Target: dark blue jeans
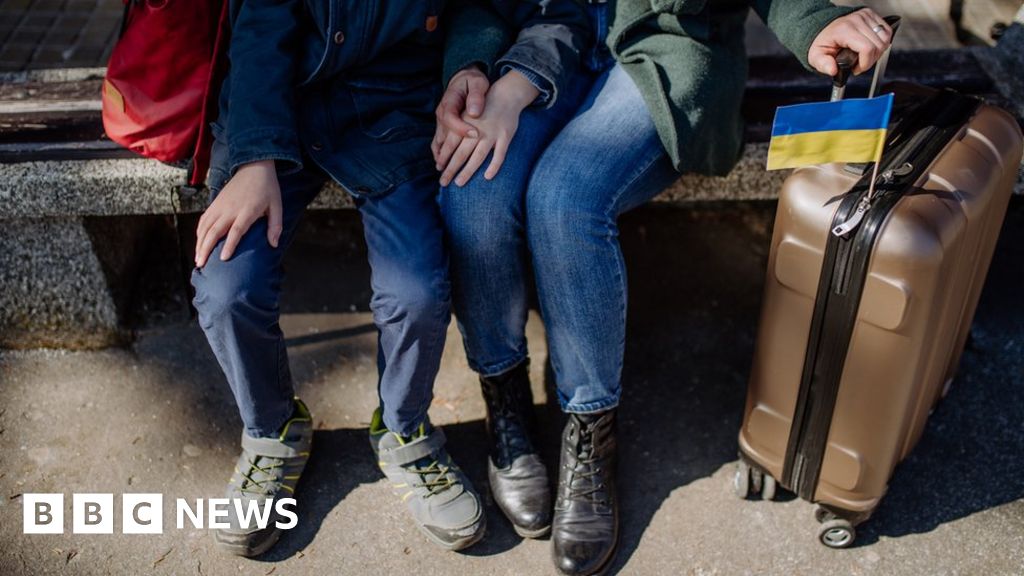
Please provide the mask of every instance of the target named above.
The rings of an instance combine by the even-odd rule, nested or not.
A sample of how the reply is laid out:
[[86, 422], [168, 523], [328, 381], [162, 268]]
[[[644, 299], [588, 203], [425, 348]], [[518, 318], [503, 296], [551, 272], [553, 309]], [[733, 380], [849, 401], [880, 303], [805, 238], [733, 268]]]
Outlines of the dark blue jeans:
[[[448, 263], [443, 242], [443, 229], [436, 200], [437, 186], [434, 175], [405, 183], [384, 197], [355, 200], [363, 221], [371, 268], [372, 299], [371, 308], [379, 333], [378, 363], [380, 400], [387, 428], [404, 435], [412, 434], [426, 416], [444, 345], [450, 310]], [[279, 325], [279, 304], [283, 275], [282, 261], [303, 212], [327, 180], [325, 175], [314, 167], [279, 176], [283, 202], [284, 230], [277, 250], [266, 242], [266, 218], [258, 220], [244, 236], [234, 256], [224, 263], [218, 257], [223, 241], [218, 244], [205, 267], [194, 271], [192, 278], [200, 323], [233, 391], [247, 433], [254, 436], [274, 436], [292, 412], [294, 392], [283, 335]], [[214, 153], [224, 153], [219, 142]]]
[[[577, 78], [550, 110], [528, 109], [523, 115], [501, 171], [493, 180], [483, 179], [481, 170], [463, 188], [453, 185], [442, 189], [441, 202], [452, 264], [453, 302], [470, 366], [482, 375], [498, 375], [526, 359], [527, 282], [531, 267], [535, 279], [560, 401], [564, 411], [582, 413], [600, 411], [617, 406], [621, 393], [620, 381], [624, 352], [627, 289], [625, 265], [618, 241], [617, 216], [647, 201], [679, 176], [664, 150], [641, 94], [631, 79], [602, 49], [601, 34], [594, 54], [587, 58], [592, 71]], [[597, 30], [607, 27], [605, 5], [589, 5]]]

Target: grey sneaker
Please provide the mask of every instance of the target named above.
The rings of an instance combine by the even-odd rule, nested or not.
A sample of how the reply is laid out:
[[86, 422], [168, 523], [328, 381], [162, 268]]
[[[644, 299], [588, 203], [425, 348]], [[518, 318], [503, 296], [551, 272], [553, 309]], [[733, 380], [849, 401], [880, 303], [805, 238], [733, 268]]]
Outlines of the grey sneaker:
[[285, 424], [278, 438], [255, 438], [242, 432], [242, 451], [228, 485], [226, 496], [230, 501], [229, 510], [230, 528], [214, 530], [215, 538], [221, 548], [238, 556], [253, 557], [264, 553], [278, 541], [282, 531], [275, 525], [281, 518], [273, 508], [269, 514], [269, 520], [262, 530], [248, 515], [248, 525], [243, 526], [243, 519], [238, 517], [233, 499], [241, 499], [243, 511], [256, 506], [262, 511], [267, 500], [294, 497], [295, 488], [309, 457], [312, 443], [313, 425], [311, 415], [303, 402], [296, 397], [294, 415]]
[[370, 428], [370, 443], [378, 459], [379, 465], [396, 493], [408, 507], [418, 528], [430, 539], [446, 549], [459, 550], [469, 547], [483, 538], [486, 527], [486, 519], [479, 498], [464, 473], [453, 462], [444, 448], [445, 437], [442, 431], [425, 422], [411, 438], [404, 438], [390, 431], [384, 425], [379, 407], [373, 416]]

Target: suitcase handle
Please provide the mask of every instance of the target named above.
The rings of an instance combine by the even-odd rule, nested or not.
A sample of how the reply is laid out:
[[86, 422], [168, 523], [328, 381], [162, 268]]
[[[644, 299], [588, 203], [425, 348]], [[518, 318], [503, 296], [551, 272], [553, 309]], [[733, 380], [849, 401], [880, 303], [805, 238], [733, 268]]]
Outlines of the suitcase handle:
[[855, 66], [859, 58], [858, 53], [849, 48], [842, 48], [835, 58], [838, 66], [838, 73], [832, 78], [833, 88], [844, 88], [850, 77], [852, 70]]
[[[832, 78], [833, 87], [832, 100], [839, 100], [843, 98], [846, 85], [859, 58], [858, 54], [850, 48], [842, 48], [836, 56], [838, 71]], [[884, 70], [884, 65], [879, 66], [880, 63], [886, 60], [896, 32], [900, 26], [901, 16], [891, 15], [884, 18], [885, 23], [892, 29], [892, 37], [890, 41], [890, 46], [875, 65], [875, 77], [872, 83], [873, 88], [877, 85]]]

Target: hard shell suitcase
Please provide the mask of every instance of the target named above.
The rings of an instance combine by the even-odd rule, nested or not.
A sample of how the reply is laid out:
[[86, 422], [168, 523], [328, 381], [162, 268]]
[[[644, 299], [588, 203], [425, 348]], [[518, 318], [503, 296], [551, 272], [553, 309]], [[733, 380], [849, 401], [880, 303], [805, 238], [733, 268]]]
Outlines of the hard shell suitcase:
[[[778, 483], [818, 505], [819, 539], [827, 546], [841, 548], [853, 543], [856, 524], [867, 519], [884, 495], [891, 473], [920, 438], [931, 409], [949, 387], [965, 342], [1022, 157], [1022, 135], [1017, 122], [1006, 112], [950, 91], [936, 91], [912, 85], [895, 85], [897, 122], [890, 130], [873, 198], [866, 200], [870, 173], [839, 164], [798, 169], [783, 183], [773, 233], [754, 360], [739, 442], [741, 459], [735, 479], [737, 493], [744, 497], [754, 490], [771, 500]], [[849, 221], [857, 227], [840, 237], [832, 229]]]

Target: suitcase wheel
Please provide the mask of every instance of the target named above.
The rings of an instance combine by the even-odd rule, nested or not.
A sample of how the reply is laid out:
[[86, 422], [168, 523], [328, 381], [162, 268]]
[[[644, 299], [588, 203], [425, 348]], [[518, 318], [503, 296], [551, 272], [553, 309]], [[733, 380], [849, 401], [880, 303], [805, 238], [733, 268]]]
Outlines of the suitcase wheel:
[[814, 512], [815, 520], [819, 523], [824, 523], [830, 520], [836, 519], [838, 517], [835, 513], [828, 509], [821, 506], [816, 507]]
[[764, 477], [761, 493], [762, 499], [770, 501], [774, 499], [776, 494], [777, 482], [771, 475], [765, 474]]
[[819, 541], [824, 545], [830, 548], [837, 549], [847, 548], [853, 543], [856, 537], [856, 532], [851, 522], [844, 519], [834, 517], [823, 522], [820, 527], [818, 534]]
[[751, 466], [741, 458], [737, 465], [733, 481], [734, 492], [739, 499], [746, 499], [759, 492], [763, 500], [773, 500], [776, 494], [777, 482], [772, 476], [755, 467]]
[[751, 470], [750, 466], [745, 462], [740, 460], [737, 465], [733, 481], [733, 489], [736, 496], [741, 499], [747, 499], [751, 493], [751, 480], [750, 476]]

